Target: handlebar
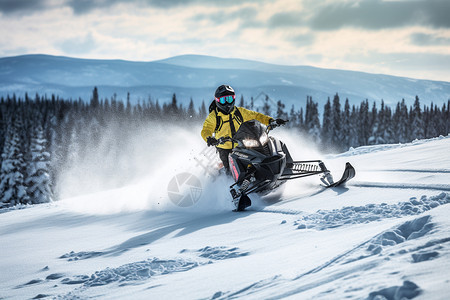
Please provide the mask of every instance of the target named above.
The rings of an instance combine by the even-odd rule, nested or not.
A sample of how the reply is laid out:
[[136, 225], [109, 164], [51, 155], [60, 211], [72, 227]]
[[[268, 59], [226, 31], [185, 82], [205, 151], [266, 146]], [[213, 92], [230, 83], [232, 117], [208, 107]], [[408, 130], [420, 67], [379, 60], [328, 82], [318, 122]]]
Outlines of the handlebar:
[[223, 137], [222, 137], [217, 140], [218, 142], [218, 144], [223, 144], [229, 141], [233, 142], [238, 143], [238, 140], [235, 139], [231, 137], [227, 136]]
[[284, 126], [285, 124], [286, 123], [290, 121], [288, 120], [284, 120], [285, 123], [281, 124], [276, 123], [276, 121], [274, 120], [267, 126], [266, 133], [267, 133], [277, 127]]

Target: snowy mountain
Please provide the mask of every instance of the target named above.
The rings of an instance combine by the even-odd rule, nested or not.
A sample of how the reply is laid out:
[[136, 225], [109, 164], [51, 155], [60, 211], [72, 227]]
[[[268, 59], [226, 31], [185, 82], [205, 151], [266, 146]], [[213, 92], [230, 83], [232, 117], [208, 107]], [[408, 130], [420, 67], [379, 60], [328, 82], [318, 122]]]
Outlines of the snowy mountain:
[[307, 95], [312, 96], [314, 101], [321, 103], [338, 93], [343, 100], [348, 97], [351, 104], [359, 104], [367, 98], [370, 102], [384, 100], [386, 104], [393, 106], [404, 98], [408, 106], [412, 104], [416, 95], [420, 97], [422, 103], [428, 105], [432, 102], [440, 106], [450, 98], [450, 83], [340, 70], [323, 69], [305, 66], [284, 66], [239, 59], [228, 59], [208, 56], [190, 55], [179, 56], [159, 61], [145, 62], [137, 62], [118, 60], [94, 60], [42, 55], [27, 55], [21, 56], [0, 58], [0, 96], [14, 93], [23, 96], [26, 91], [33, 98], [36, 93], [49, 95], [53, 94], [68, 98], [89, 100], [94, 86], [98, 86], [101, 98], [111, 98], [115, 94], [123, 100], [130, 91], [132, 101], [147, 100], [149, 96], [162, 102], [170, 101], [174, 92], [179, 100], [187, 102], [192, 97], [198, 107], [202, 101], [208, 102], [217, 86], [224, 83], [234, 86], [238, 94], [243, 96], [247, 102], [252, 97], [261, 102], [267, 94], [273, 101], [282, 100], [289, 110], [293, 103], [297, 108], [304, 107]]
[[[159, 144], [161, 154], [142, 162], [148, 166], [148, 174], [134, 185], [17, 210], [4, 210], [0, 216], [0, 299], [56, 298], [64, 299], [281, 299], [446, 299], [450, 293], [450, 231], [449, 136], [403, 144], [360, 147], [338, 155], [324, 157], [317, 151], [305, 148], [301, 138], [279, 129], [273, 132], [286, 142], [295, 159], [322, 159], [335, 176], [339, 176], [345, 162], [350, 161], [355, 167], [357, 176], [344, 187], [328, 189], [321, 187], [319, 177], [289, 182], [282, 193], [264, 197], [252, 197], [253, 204], [247, 211], [239, 213], [231, 212], [231, 200], [228, 194], [229, 178], [208, 176], [200, 163], [207, 151], [196, 134], [189, 130], [178, 134], [185, 138], [182, 148], [169, 148], [163, 143]], [[176, 206], [171, 193], [196, 199], [190, 205]], [[189, 180], [177, 181], [185, 173], [192, 175]]]

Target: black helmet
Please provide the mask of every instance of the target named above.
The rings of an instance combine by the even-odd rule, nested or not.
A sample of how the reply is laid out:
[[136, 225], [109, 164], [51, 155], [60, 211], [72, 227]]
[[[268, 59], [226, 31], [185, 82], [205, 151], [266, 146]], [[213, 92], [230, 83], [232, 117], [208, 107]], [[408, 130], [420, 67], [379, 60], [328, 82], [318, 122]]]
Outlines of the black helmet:
[[[220, 111], [224, 113], [225, 114], [229, 114], [233, 110], [235, 103], [235, 94], [234, 90], [231, 86], [227, 85], [221, 85], [216, 89], [215, 94], [215, 98], [216, 104]], [[226, 97], [226, 96], [230, 96], [231, 97]]]

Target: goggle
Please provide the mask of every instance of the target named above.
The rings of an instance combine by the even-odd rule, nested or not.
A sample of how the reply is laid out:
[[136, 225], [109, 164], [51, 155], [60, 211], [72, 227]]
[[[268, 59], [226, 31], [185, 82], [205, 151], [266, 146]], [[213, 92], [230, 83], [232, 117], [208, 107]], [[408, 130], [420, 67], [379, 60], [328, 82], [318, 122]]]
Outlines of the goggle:
[[214, 99], [221, 104], [230, 103], [231, 105], [235, 99], [235, 95], [226, 95], [228, 96], [224, 96], [217, 98]]

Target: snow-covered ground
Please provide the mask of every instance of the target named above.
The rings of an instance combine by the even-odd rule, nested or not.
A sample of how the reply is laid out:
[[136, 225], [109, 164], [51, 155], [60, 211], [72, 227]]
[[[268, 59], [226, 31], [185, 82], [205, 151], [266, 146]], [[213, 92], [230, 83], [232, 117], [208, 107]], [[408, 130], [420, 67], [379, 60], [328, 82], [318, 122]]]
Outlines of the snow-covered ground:
[[[450, 207], [450, 136], [399, 145], [386, 145], [356, 148], [340, 155], [324, 156], [305, 148], [287, 135], [279, 132], [290, 148], [295, 159], [323, 159], [335, 177], [339, 177], [345, 162], [350, 161], [357, 171], [356, 177], [344, 187], [328, 189], [322, 188], [318, 177], [289, 182], [281, 194], [261, 198], [252, 196], [253, 206], [243, 213], [232, 212], [228, 191], [229, 179], [221, 177], [214, 179], [204, 175], [200, 144], [179, 150], [185, 155], [174, 155], [164, 170], [154, 170], [140, 182], [117, 189], [67, 199], [54, 203], [6, 211], [0, 213], [0, 299], [56, 298], [61, 299], [242, 299], [448, 299], [450, 292]], [[195, 204], [186, 208], [174, 204], [172, 180], [179, 179], [182, 173], [194, 175], [188, 185], [178, 181], [179, 195], [189, 195]], [[179, 161], [188, 159], [189, 163], [180, 167]]]

